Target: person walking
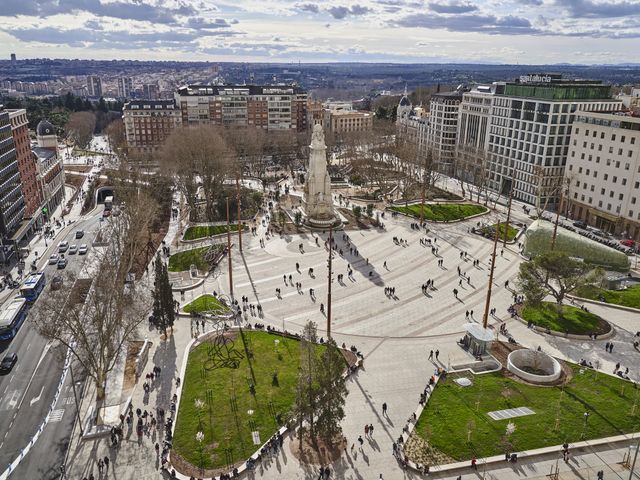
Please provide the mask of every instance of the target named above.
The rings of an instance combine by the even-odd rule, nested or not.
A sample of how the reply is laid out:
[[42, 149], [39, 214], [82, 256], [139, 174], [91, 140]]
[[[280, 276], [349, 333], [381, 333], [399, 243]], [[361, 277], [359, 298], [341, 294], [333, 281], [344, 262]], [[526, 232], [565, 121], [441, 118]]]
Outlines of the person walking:
[[434, 351], [432, 350], [430, 350], [430, 353], [428, 359], [430, 360], [434, 359], [433, 358]]
[[439, 354], [439, 350], [436, 350], [435, 355], [436, 360], [438, 360]]
[[362, 448], [364, 441], [361, 435], [358, 437], [358, 441], [360, 445], [360, 449], [362, 449]]
[[386, 402], [385, 401], [382, 405], [382, 411], [384, 416], [388, 416], [387, 413], [387, 411], [388, 407]]
[[368, 437], [369, 435], [369, 425], [367, 424], [365, 424], [364, 429], [365, 437]]
[[369, 434], [370, 438], [373, 438], [373, 432], [374, 428], [373, 424], [369, 424]]
[[109, 460], [108, 456], [105, 456], [103, 461], [104, 463], [105, 469], [105, 473], [108, 474], [109, 464], [110, 461]]

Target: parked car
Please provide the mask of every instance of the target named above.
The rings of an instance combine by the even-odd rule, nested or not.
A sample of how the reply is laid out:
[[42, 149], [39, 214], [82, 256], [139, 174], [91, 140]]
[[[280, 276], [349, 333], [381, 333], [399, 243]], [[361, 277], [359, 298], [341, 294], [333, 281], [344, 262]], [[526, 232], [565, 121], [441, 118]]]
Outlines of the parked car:
[[60, 256], [56, 253], [55, 253], [51, 255], [49, 259], [48, 264], [53, 265], [57, 264], [59, 260]]
[[75, 237], [76, 239], [80, 239], [83, 238], [84, 235], [84, 231], [82, 230], [77, 230], [75, 233]]
[[63, 253], [67, 251], [69, 247], [69, 245], [68, 241], [63, 241], [59, 243], [58, 251], [59, 253]]
[[5, 374], [10, 372], [15, 364], [16, 364], [18, 358], [16, 353], [8, 353], [3, 359], [0, 363], [0, 372]]
[[58, 260], [57, 267], [59, 269], [63, 269], [67, 267], [68, 261], [66, 258], [61, 258]]
[[76, 254], [78, 251], [78, 246], [74, 244], [72, 244], [69, 248], [68, 254], [73, 255], [71, 254]]
[[88, 248], [87, 244], [81, 244], [78, 250], [78, 254], [81, 255], [87, 254]]
[[635, 241], [631, 239], [627, 239], [625, 240], [621, 240], [620, 243], [625, 246], [631, 248], [635, 247]]
[[583, 221], [577, 221], [573, 223], [573, 226], [583, 229], [587, 229], [588, 227], [587, 223]]

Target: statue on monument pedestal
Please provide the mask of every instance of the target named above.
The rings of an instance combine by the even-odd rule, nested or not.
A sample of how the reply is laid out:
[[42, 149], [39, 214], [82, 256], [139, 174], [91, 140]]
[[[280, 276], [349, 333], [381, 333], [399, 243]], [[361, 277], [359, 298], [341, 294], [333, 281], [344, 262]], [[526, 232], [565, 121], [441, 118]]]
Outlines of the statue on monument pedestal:
[[305, 186], [304, 199], [304, 203], [307, 223], [312, 226], [316, 226], [325, 228], [332, 224], [339, 221], [333, 210], [330, 178], [327, 171], [326, 148], [322, 126], [316, 123], [313, 130], [310, 148], [309, 165]]

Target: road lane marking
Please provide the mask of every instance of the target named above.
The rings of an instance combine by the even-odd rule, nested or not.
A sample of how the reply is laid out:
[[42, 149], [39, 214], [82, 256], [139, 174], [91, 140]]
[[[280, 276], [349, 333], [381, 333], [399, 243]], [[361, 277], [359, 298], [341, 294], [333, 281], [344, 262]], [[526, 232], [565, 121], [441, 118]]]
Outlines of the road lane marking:
[[52, 411], [49, 417], [49, 422], [60, 422], [65, 412], [65, 409], [57, 409]]
[[41, 388], [41, 390], [38, 395], [37, 397], [33, 397], [30, 402], [30, 406], [31, 406], [35, 403], [40, 400], [42, 394], [44, 389], [44, 384]]

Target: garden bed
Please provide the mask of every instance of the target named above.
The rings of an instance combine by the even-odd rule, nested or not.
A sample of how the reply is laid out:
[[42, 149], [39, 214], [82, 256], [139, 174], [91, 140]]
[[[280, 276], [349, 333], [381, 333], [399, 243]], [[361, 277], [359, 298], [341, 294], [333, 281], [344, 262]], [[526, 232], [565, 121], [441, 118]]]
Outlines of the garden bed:
[[575, 296], [602, 302], [628, 307], [640, 309], [640, 285], [632, 286], [622, 290], [609, 290], [590, 285], [581, 288], [575, 291]]
[[[488, 238], [494, 239], [495, 237], [496, 228], [498, 228], [498, 240], [503, 241], [505, 236], [506, 223], [498, 223], [500, 224], [486, 225], [474, 231]], [[512, 242], [519, 233], [519, 229], [514, 227], [510, 224], [508, 228], [507, 235], [507, 242]]]
[[214, 310], [214, 311], [223, 313], [225, 312], [229, 312], [229, 308], [224, 304], [215, 296], [209, 294], [205, 294], [197, 298], [191, 302], [184, 306], [183, 310], [187, 313], [199, 313], [206, 312]]
[[206, 246], [193, 249], [181, 251], [170, 256], [168, 267], [168, 271], [174, 272], [187, 271], [190, 269], [191, 265], [195, 265], [198, 270], [207, 272], [209, 269], [209, 265], [205, 258], [205, 254], [209, 250], [210, 246]]
[[460, 220], [481, 214], [487, 213], [489, 209], [483, 206], [474, 204], [416, 204], [405, 206], [394, 206], [390, 209], [419, 219], [421, 216], [421, 208], [424, 212], [424, 219], [428, 221], [445, 222]]
[[[216, 235], [227, 233], [227, 224], [221, 224], [219, 225], [205, 225], [188, 227], [183, 236], [183, 240], [187, 241], [210, 237]], [[230, 224], [230, 230], [235, 233], [238, 229], [238, 224]], [[249, 228], [245, 225], [243, 225], [243, 230]]]
[[[190, 351], [185, 373], [173, 441], [172, 461], [176, 459], [180, 470], [191, 467], [187, 473], [198, 472], [197, 477], [209, 477], [226, 471], [229, 466], [242, 463], [259, 448], [252, 440], [252, 432], [259, 432], [260, 444], [270, 438], [284, 423], [295, 401], [300, 352], [298, 340], [259, 331], [245, 331], [233, 335], [234, 345], [231, 350], [241, 355], [237, 368], [225, 367], [212, 368], [209, 353], [209, 342], [204, 342]], [[198, 431], [204, 432], [204, 440], [201, 444], [195, 439]], [[196, 405], [196, 399], [206, 403], [200, 409]], [[255, 395], [250, 392], [250, 383], [255, 385]], [[273, 372], [277, 372], [277, 385], [273, 381]], [[322, 347], [318, 345], [316, 353], [320, 354]], [[208, 397], [207, 391], [214, 393]]]
[[611, 329], [610, 324], [600, 317], [592, 313], [582, 309], [568, 305], [562, 305], [562, 309], [563, 315], [561, 319], [558, 313], [557, 304], [549, 302], [543, 302], [539, 307], [527, 306], [521, 308], [520, 315], [525, 321], [534, 323], [538, 329], [547, 329], [564, 334], [583, 335], [596, 334], [600, 335], [608, 333]]
[[[635, 432], [640, 415], [640, 407], [634, 408], [636, 393], [633, 383], [605, 374], [571, 364], [572, 377], [564, 386], [544, 387], [529, 385], [514, 380], [500, 373], [478, 375], [452, 374], [440, 380], [418, 422], [413, 435], [418, 437], [411, 450], [411, 459], [422, 464], [448, 463], [502, 454], [506, 452], [522, 451], [580, 441]], [[535, 414], [502, 420], [492, 420], [487, 412], [528, 406]], [[469, 377], [474, 385], [460, 388], [453, 380], [462, 376]], [[507, 426], [511, 421], [516, 429], [507, 435]], [[590, 414], [588, 421], [584, 421], [585, 410]]]

